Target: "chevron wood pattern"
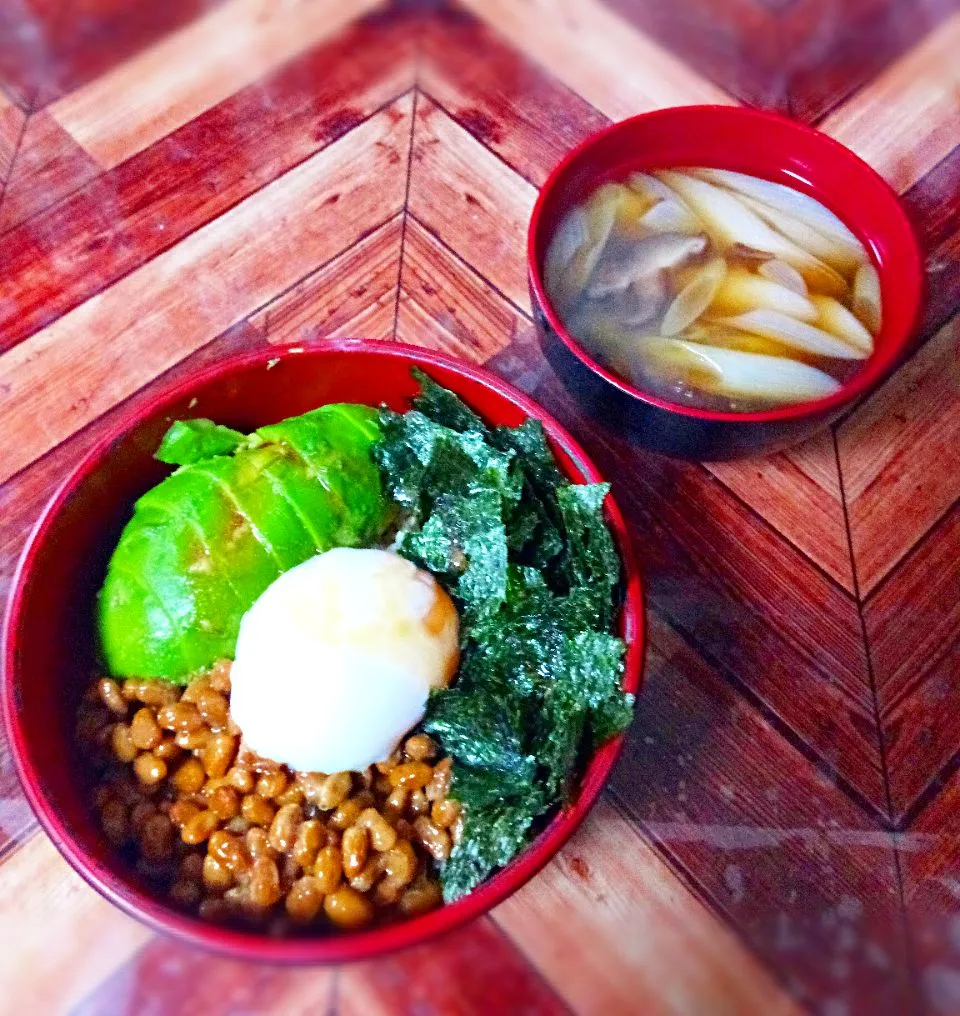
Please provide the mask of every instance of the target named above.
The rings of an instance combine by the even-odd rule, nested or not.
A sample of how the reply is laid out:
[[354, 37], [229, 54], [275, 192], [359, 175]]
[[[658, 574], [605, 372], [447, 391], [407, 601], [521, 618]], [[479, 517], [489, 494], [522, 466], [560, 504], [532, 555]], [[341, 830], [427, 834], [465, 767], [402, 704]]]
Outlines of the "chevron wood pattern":
[[[0, 9], [0, 599], [5, 598], [24, 537], [60, 478], [115, 420], [162, 386], [231, 351], [350, 335], [429, 346], [487, 366], [530, 393], [569, 426], [611, 480], [634, 534], [647, 580], [651, 632], [645, 684], [625, 753], [599, 806], [549, 868], [485, 919], [428, 947], [341, 969], [282, 970], [209, 957], [154, 936], [88, 891], [38, 830], [20, 792], [0, 730], [0, 1012], [115, 1014], [323, 1013], [364, 1016], [596, 1013], [869, 1016], [960, 1013], [960, 323], [960, 5], [949, 0], [402, 0], [175, 0], [153, 5], [110, 0], [11, 0]], [[610, 120], [662, 106], [706, 102], [755, 104], [817, 125], [860, 153], [900, 192], [924, 246], [929, 297], [913, 349], [896, 374], [825, 433], [765, 460], [680, 464], [645, 453], [588, 414], [541, 354], [531, 321], [525, 274], [525, 228], [538, 188], [564, 151]]]

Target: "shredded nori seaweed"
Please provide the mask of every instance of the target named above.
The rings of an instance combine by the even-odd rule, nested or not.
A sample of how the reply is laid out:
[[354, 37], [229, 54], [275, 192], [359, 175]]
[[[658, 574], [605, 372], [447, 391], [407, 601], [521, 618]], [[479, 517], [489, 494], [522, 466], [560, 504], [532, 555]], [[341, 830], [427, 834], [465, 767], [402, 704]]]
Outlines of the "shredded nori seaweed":
[[572, 485], [559, 470], [541, 425], [532, 419], [515, 428], [490, 428], [455, 395], [415, 370], [422, 391], [408, 414], [380, 411], [382, 438], [374, 450], [388, 492], [408, 517], [397, 543], [398, 552], [434, 573], [461, 610], [462, 664], [454, 686], [432, 694], [423, 726], [454, 760], [451, 796], [463, 804], [463, 833], [441, 873], [445, 898], [453, 901], [471, 890], [523, 848], [540, 818], [568, 798], [585, 755], [630, 724], [634, 697], [621, 691], [624, 644], [610, 633], [620, 594], [620, 560], [602, 513], [608, 485]]

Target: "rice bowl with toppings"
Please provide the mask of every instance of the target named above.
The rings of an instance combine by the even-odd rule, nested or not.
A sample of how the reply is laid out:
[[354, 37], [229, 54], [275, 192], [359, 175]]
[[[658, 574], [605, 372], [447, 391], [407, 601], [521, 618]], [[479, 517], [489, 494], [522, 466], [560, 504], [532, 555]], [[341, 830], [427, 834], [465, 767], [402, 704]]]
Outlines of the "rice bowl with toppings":
[[[392, 923], [469, 894], [522, 850], [574, 793], [586, 759], [629, 721], [632, 700], [621, 692], [623, 644], [611, 631], [622, 594], [620, 560], [603, 517], [606, 486], [570, 484], [558, 468], [538, 423], [492, 429], [453, 395], [420, 375], [422, 391], [413, 411], [359, 414], [361, 427], [351, 420], [351, 451], [365, 430], [369, 460], [345, 464], [363, 478], [372, 462], [383, 482], [383, 504], [322, 481], [341, 513], [334, 524], [307, 515], [298, 494], [285, 496], [286, 510], [260, 517], [265, 502], [252, 475], [266, 473], [270, 490], [282, 489], [277, 476], [290, 476], [291, 443], [317, 464], [336, 442], [309, 440], [292, 419], [247, 436], [205, 421], [173, 425], [158, 454], [175, 466], [180, 495], [196, 480], [232, 508], [247, 506], [246, 520], [195, 501], [175, 506], [161, 484], [141, 499], [114, 555], [153, 592], [148, 611], [109, 569], [99, 609], [110, 676], [99, 676], [81, 709], [79, 732], [99, 754], [101, 777], [93, 797], [108, 835], [175, 905], [215, 921], [265, 928], [276, 934]], [[333, 772], [305, 771], [318, 756], [265, 757], [230, 712], [232, 653], [222, 654], [261, 597], [295, 570], [344, 553], [318, 544], [298, 563], [307, 542], [275, 545], [295, 515], [315, 530], [368, 547], [347, 553], [383, 555], [429, 578], [455, 608], [459, 623], [459, 668], [448, 688], [436, 683], [418, 723], [400, 717], [392, 753], [362, 768]], [[164, 612], [166, 637], [125, 645], [122, 632], [143, 632], [156, 612], [157, 588], [191, 592], [190, 609], [175, 600]], [[338, 626], [301, 617], [297, 624], [313, 651], [286, 656], [302, 687], [320, 658], [318, 634]], [[263, 612], [249, 673], [269, 677], [264, 644], [280, 635], [290, 609]], [[329, 665], [310, 692], [319, 742], [324, 708], [346, 685]], [[151, 538], [161, 503], [182, 523], [182, 541]], [[433, 659], [436, 674], [449, 667], [449, 614], [440, 609], [448, 647]], [[143, 675], [145, 650], [166, 674]], [[231, 556], [222, 554], [216, 532], [229, 534]], [[282, 427], [298, 432], [285, 448], [277, 438]], [[124, 673], [128, 649], [141, 673]], [[245, 574], [229, 570], [233, 558], [246, 562]], [[259, 583], [263, 586], [243, 611], [239, 605]], [[215, 574], [231, 596], [213, 592]], [[342, 415], [348, 407], [333, 406], [324, 415]], [[265, 566], [253, 581], [249, 562]], [[216, 657], [191, 670], [205, 652]], [[196, 629], [199, 643], [182, 643]], [[300, 703], [286, 699], [287, 716]]]

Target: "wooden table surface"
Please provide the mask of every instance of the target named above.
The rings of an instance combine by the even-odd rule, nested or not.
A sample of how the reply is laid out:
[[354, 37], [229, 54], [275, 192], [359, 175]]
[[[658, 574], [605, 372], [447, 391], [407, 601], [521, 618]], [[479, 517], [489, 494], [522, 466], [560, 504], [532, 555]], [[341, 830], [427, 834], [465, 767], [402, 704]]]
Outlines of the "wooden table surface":
[[[557, 861], [487, 918], [429, 947], [339, 970], [281, 970], [215, 959], [153, 936], [86, 889], [35, 826], [0, 734], [0, 1012], [39, 1014], [529, 1014], [867, 1014], [960, 1014], [960, 318], [960, 5], [952, 0], [467, 0], [461, 7], [421, 1], [380, 9], [370, 0], [3, 0], [0, 18], [0, 595], [5, 597], [21, 545], [45, 498], [120, 410], [230, 350], [344, 334], [421, 344], [489, 365], [567, 421], [611, 480], [636, 536], [649, 589], [650, 637], [646, 680], [628, 746], [605, 797]], [[565, 149], [608, 121], [666, 105], [741, 102], [784, 111], [837, 137], [874, 165], [900, 193], [924, 244], [930, 296], [914, 348], [895, 376], [820, 437], [766, 460], [686, 465], [646, 454], [581, 415], [542, 357], [533, 334], [525, 277], [525, 228], [538, 187]]]

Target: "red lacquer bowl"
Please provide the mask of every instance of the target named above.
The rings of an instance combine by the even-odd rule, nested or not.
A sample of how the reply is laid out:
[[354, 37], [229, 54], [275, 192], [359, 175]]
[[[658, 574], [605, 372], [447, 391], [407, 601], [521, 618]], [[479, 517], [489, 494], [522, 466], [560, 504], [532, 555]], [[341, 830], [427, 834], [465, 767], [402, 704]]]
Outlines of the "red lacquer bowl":
[[[110, 553], [137, 497], [170, 471], [151, 457], [172, 419], [202, 415], [246, 431], [329, 402], [357, 402], [406, 409], [417, 387], [409, 368], [417, 366], [464, 398], [489, 424], [517, 425], [530, 416], [542, 422], [563, 469], [574, 481], [595, 482], [601, 478], [577, 443], [535, 403], [487, 372], [441, 355], [395, 344], [333, 341], [305, 347], [280, 348], [232, 357], [157, 395], [147, 407], [126, 419], [81, 462], [48, 504], [27, 543], [14, 579], [4, 631], [3, 707], [13, 754], [24, 790], [44, 829], [77, 872], [112, 903], [156, 929], [233, 956], [275, 962], [337, 962], [369, 957], [418, 943], [459, 926], [489, 910], [533, 876], [574, 832], [599, 794], [621, 748], [621, 737], [605, 745], [590, 762], [577, 796], [515, 861], [463, 900], [407, 922], [350, 934], [281, 939], [206, 923], [175, 910], [154, 894], [106, 841], [90, 808], [84, 767], [73, 740], [76, 708], [95, 664], [92, 620], [94, 599]], [[627, 648], [624, 688], [635, 692], [640, 684], [644, 635], [641, 583], [623, 518], [610, 497], [605, 510], [623, 561], [626, 593], [619, 626]]]
[[[628, 428], [646, 447], [680, 457], [718, 459], [771, 450], [799, 440], [836, 418], [845, 407], [883, 380], [896, 366], [910, 338], [921, 306], [923, 286], [922, 260], [914, 232], [894, 192], [875, 171], [843, 145], [815, 130], [770, 113], [727, 106], [690, 106], [665, 109], [631, 118], [595, 133], [565, 157], [548, 178], [536, 203], [528, 233], [528, 274], [537, 328], [549, 358], [570, 386], [597, 412]], [[585, 198], [601, 181], [623, 179], [630, 171], [695, 165], [735, 170], [792, 186], [819, 199], [848, 225], [870, 251], [880, 275], [884, 322], [872, 358], [839, 392], [820, 400], [758, 412], [736, 413], [698, 409], [670, 402], [641, 390], [596, 362], [565, 328], [546, 295], [542, 274], [545, 251], [564, 212]]]

